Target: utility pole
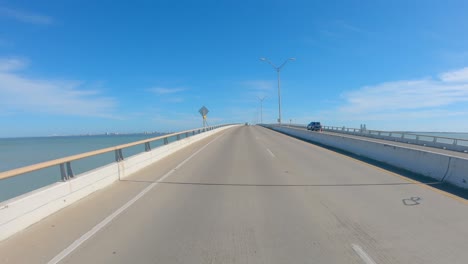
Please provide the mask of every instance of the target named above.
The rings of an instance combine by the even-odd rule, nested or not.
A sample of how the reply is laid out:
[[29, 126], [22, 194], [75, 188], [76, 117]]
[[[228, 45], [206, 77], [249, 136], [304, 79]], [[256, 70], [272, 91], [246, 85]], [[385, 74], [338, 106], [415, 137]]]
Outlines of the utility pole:
[[274, 64], [266, 58], [260, 58], [261, 61], [264, 61], [268, 63], [277, 71], [278, 89], [278, 122], [280, 126], [281, 124], [281, 119], [282, 121], [281, 114], [281, 101], [280, 82], [280, 73], [281, 69], [285, 66], [288, 61], [293, 61], [297, 59], [293, 58], [290, 58], [283, 62], [279, 67]]

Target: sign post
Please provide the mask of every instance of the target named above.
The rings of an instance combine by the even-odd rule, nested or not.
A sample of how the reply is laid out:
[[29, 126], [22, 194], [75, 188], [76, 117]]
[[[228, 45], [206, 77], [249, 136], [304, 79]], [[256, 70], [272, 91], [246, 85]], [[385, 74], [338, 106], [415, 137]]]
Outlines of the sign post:
[[201, 106], [203, 107], [199, 109], [199, 113], [202, 115], [203, 119], [203, 127], [205, 128], [207, 123], [206, 120], [207, 115], [209, 111], [205, 106]]

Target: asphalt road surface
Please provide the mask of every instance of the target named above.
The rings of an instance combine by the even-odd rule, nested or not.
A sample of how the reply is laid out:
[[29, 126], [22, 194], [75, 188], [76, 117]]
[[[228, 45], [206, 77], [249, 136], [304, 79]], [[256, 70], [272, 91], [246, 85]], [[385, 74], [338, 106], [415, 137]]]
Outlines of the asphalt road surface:
[[7, 240], [0, 243], [0, 263], [256, 263], [425, 263], [468, 263], [468, 201], [407, 179], [402, 176], [302, 141], [256, 126], [239, 126], [219, 133], [158, 162], [124, 181], [116, 183], [66, 208]]

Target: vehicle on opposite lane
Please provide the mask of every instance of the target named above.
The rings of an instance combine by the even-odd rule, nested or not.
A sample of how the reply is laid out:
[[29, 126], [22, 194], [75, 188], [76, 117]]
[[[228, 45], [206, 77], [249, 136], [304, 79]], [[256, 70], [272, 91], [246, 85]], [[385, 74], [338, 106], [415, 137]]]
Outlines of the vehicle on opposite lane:
[[321, 123], [319, 122], [310, 122], [307, 126], [307, 130], [316, 131], [321, 131], [322, 129]]

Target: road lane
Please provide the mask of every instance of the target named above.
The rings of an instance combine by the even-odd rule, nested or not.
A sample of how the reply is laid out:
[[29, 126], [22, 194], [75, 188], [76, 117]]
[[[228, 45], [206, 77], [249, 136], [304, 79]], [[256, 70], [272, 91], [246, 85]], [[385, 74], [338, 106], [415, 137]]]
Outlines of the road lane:
[[[393, 173], [261, 127], [243, 126], [230, 129], [164, 179], [155, 187], [64, 259], [61, 263], [353, 263], [466, 263], [467, 257], [465, 246], [468, 242], [468, 231], [465, 227], [468, 211], [465, 204], [407, 181]], [[141, 189], [158, 180], [194, 152], [193, 148], [164, 161], [168, 164], [162, 168], [156, 164], [144, 172], [129, 179], [128, 183], [142, 185]], [[81, 229], [81, 235], [67, 233], [69, 242], [55, 249], [55, 255], [47, 253], [48, 261], [88, 230]], [[7, 246], [0, 244], [0, 254], [4, 260], [7, 249], [16, 248], [12, 243], [25, 242], [27, 237], [18, 236]], [[74, 209], [67, 209], [70, 214], [86, 216], [86, 203], [97, 202], [89, 199]], [[20, 263], [12, 257], [3, 263]], [[34, 254], [41, 255], [41, 251], [36, 249]], [[136, 196], [138, 190], [129, 192]]]
[[[231, 130], [163, 181], [161, 185], [146, 195], [105, 229], [65, 259], [64, 263], [98, 262], [103, 263], [301, 263], [365, 263], [363, 257], [354, 250], [359, 247], [376, 263], [466, 263], [466, 256], [464, 250], [468, 235], [462, 224], [468, 216], [465, 205], [434, 192], [409, 183], [391, 174], [323, 149], [259, 127], [241, 127]], [[402, 200], [414, 196], [421, 197], [421, 204], [412, 206], [404, 205]], [[266, 149], [276, 154], [273, 160]]]
[[184, 148], [157, 162], [123, 180], [114, 183], [108, 187], [93, 193], [20, 232], [6, 240], [0, 242], [0, 263], [46, 263], [50, 260], [66, 247], [134, 197], [145, 188], [173, 169], [184, 160], [209, 143], [218, 134], [202, 140]]

